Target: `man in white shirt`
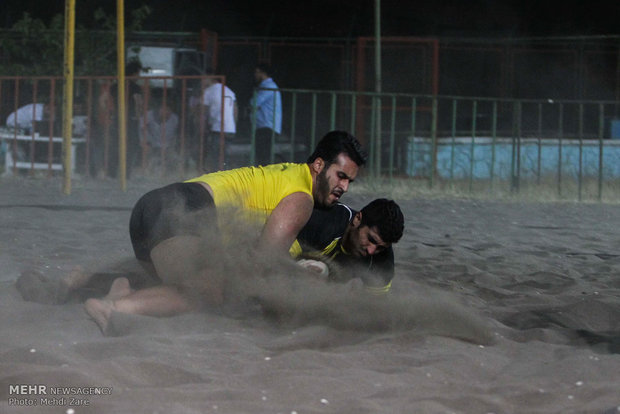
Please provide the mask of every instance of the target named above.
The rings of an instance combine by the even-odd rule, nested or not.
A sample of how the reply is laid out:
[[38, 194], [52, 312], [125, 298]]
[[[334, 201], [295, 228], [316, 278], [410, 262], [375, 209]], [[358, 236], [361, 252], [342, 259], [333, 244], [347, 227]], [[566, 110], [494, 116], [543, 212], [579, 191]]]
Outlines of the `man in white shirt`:
[[7, 127], [25, 130], [29, 134], [32, 130], [34, 121], [41, 121], [49, 116], [49, 106], [44, 103], [37, 103], [35, 104], [29, 104], [21, 107], [7, 117], [6, 123]]
[[205, 112], [207, 119], [209, 131], [206, 148], [206, 156], [205, 158], [207, 171], [214, 171], [218, 170], [219, 146], [221, 131], [224, 132], [226, 141], [232, 139], [236, 132], [236, 125], [238, 114], [237, 102], [235, 93], [229, 88], [211, 77], [203, 78], [202, 84], [203, 86], [203, 95], [202, 104], [206, 107]]

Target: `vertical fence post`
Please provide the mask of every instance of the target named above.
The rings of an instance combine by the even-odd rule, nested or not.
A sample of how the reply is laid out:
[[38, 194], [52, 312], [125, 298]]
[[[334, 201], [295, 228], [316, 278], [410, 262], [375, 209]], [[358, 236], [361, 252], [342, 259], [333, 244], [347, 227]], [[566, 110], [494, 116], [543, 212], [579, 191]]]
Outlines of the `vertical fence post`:
[[450, 161], [451, 159], [450, 166], [450, 187], [453, 188], [454, 186], [454, 174], [455, 156], [456, 134], [456, 124], [458, 107], [458, 103], [457, 99], [452, 99], [451, 130], [451, 152]]
[[368, 156], [369, 166], [368, 164], [369, 170], [373, 175], [376, 172], [375, 167], [375, 153], [376, 147], [375, 149], [376, 115], [376, 110], [375, 108], [376, 104], [376, 100], [374, 95], [372, 96], [371, 111], [370, 133], [369, 140], [367, 148], [369, 152]]
[[474, 173], [475, 159], [475, 142], [477, 122], [477, 100], [472, 101], [472, 116], [471, 133], [470, 156], [469, 186], [469, 192], [471, 193], [473, 190]]
[[277, 92], [273, 90], [273, 111], [272, 124], [270, 142], [270, 153], [269, 157], [270, 163], [274, 163], [275, 159], [276, 142], [275, 137], [276, 131], [275, 133], [276, 123], [277, 101]]
[[537, 145], [538, 149], [537, 158], [537, 185], [540, 186], [541, 182], [542, 148], [542, 103], [538, 102], [538, 118]]
[[317, 104], [317, 94], [313, 92], [312, 95], [311, 121], [311, 149], [312, 151], [315, 147], [316, 137], [316, 126]]
[[186, 98], [187, 79], [183, 78], [181, 82], [182, 83], [181, 100], [181, 105], [180, 136], [180, 147], [179, 149], [181, 161], [180, 170], [183, 175], [185, 171], [185, 136], [186, 110], [186, 106], [187, 96]]
[[124, 26], [125, 22], [124, 17], [124, 0], [117, 0], [117, 59], [118, 93], [117, 101], [118, 113], [119, 142], [118, 149], [118, 164], [119, 170], [118, 172], [122, 191], [126, 191], [127, 187], [127, 132], [127, 113], [125, 97], [126, 96], [125, 61], [125, 45]]
[[254, 165], [256, 158], [256, 124], [257, 102], [257, 91], [254, 89], [252, 101], [251, 116], [251, 135], [250, 140], [251, 144], [250, 157], [250, 165]]
[[65, 23], [64, 46], [64, 68], [63, 72], [64, 76], [63, 111], [63, 145], [62, 149], [63, 163], [63, 193], [67, 195], [71, 193], [72, 163], [72, 129], [73, 107], [74, 66], [75, 18], [75, 0], [65, 0]]
[[[17, 141], [18, 129], [16, 124], [14, 130], [14, 135], [12, 143], [12, 148], [9, 150], [12, 151], [13, 169], [13, 175], [17, 174], [17, 153], [18, 149], [17, 145]], [[14, 87], [14, 97], [15, 95], [14, 104], [14, 112], [16, 113], [19, 107], [19, 84], [21, 79], [17, 78], [13, 81], [15, 82]]]
[[355, 128], [356, 122], [356, 105], [357, 99], [356, 94], [354, 91], [351, 95], [351, 119], [350, 126], [351, 134], [355, 136], [356, 134]]
[[[48, 154], [48, 177], [52, 177], [52, 172], [51, 168], [53, 160], [53, 128], [49, 128]], [[56, 79], [52, 78], [50, 80], [50, 104], [53, 105], [53, 98], [55, 95], [55, 91]], [[69, 168], [70, 174], [68, 175], [69, 183], [68, 190], [71, 190], [70, 182], [72, 175]], [[69, 155], [70, 159], [76, 155], [71, 152]], [[63, 132], [64, 130], [64, 124], [63, 126]], [[64, 135], [62, 140], [64, 141]], [[72, 166], [72, 163], [68, 164]], [[63, 141], [63, 146], [65, 144]], [[66, 174], [66, 172], [63, 173]]]
[[433, 95], [432, 100], [432, 109], [431, 132], [431, 139], [432, 143], [431, 148], [431, 170], [430, 175], [429, 186], [431, 189], [434, 187], [434, 183], [436, 171], [437, 145], [437, 130], [438, 110], [438, 106], [437, 95]]
[[579, 111], [578, 128], [579, 150], [578, 175], [578, 200], [582, 202], [583, 170], [583, 117], [584, 113], [583, 109], [583, 103], [579, 103]]
[[390, 135], [389, 156], [389, 176], [391, 182], [393, 180], [394, 160], [395, 141], [396, 107], [396, 96], [392, 94], [392, 106]]
[[89, 175], [90, 171], [90, 161], [92, 137], [93, 115], [93, 79], [89, 78], [87, 82], [87, 103], [86, 107], [87, 119], [87, 131], [85, 147], [85, 174]]
[[518, 107], [517, 113], [518, 117], [517, 121], [517, 146], [516, 157], [517, 155], [516, 164], [516, 187], [517, 193], [520, 192], [520, 188], [521, 158], [521, 149], [522, 127], [522, 121], [523, 123], [522, 114], [522, 102], [518, 100], [517, 105], [517, 109]]
[[296, 117], [297, 95], [297, 92], [293, 92], [292, 99], [292, 104], [291, 113], [292, 111], [291, 120], [291, 131], [290, 154], [289, 156], [292, 163], [294, 160], [295, 149]]
[[558, 136], [559, 140], [558, 151], [558, 196], [561, 197], [562, 195], [562, 181], [563, 147], [563, 103], [559, 103], [558, 110]]
[[411, 168], [410, 170], [412, 175], [414, 175], [415, 169], [414, 171], [415, 161], [415, 147], [416, 123], [417, 103], [417, 98], [413, 96], [411, 104], [411, 133], [410, 148], [408, 152], [407, 157], [408, 162], [411, 162]]
[[411, 124], [411, 133], [415, 138], [416, 125], [417, 105], [417, 100], [414, 96], [412, 99]]
[[498, 115], [497, 100], [493, 100], [492, 119], [492, 132], [491, 130], [492, 138], [491, 158], [490, 173], [490, 189], [493, 190], [494, 182], [494, 172], [496, 153], [497, 128], [497, 119]]
[[333, 91], [331, 94], [330, 115], [330, 130], [334, 130], [336, 127], [336, 111], [337, 99], [336, 95]]
[[513, 121], [512, 124], [512, 142], [511, 165], [510, 169], [511, 173], [511, 192], [515, 192], [517, 190], [516, 173], [517, 157], [518, 157], [517, 153], [518, 119], [518, 101], [513, 101], [512, 116]]
[[[36, 125], [33, 120], [31, 130], [30, 153], [30, 160], [31, 166], [29, 174], [33, 175], [34, 173], [35, 139]], [[35, 78], [33, 83], [32, 100], [33, 104], [32, 109], [31, 119], [36, 120], [36, 109], [37, 97], [38, 85], [39, 79]], [[51, 164], [50, 153], [48, 153], [48, 160], [50, 166]], [[53, 134], [50, 134], [49, 139], [51, 142]], [[51, 119], [50, 122], [54, 122]]]
[[603, 178], [604, 159], [603, 155], [604, 147], [603, 143], [604, 127], [604, 104], [600, 103], [599, 106], [599, 127], [598, 131], [599, 149], [599, 158], [598, 181], [598, 202], [602, 201], [603, 183]]

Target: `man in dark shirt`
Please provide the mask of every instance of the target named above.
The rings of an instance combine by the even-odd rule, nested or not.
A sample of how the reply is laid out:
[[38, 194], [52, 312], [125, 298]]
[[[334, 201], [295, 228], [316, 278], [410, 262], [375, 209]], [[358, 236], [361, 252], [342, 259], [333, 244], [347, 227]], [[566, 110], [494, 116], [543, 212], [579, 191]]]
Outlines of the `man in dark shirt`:
[[401, 209], [394, 201], [382, 198], [372, 201], [358, 212], [343, 204], [339, 203], [330, 209], [314, 209], [311, 217], [296, 239], [299, 245], [293, 247], [294, 253], [303, 255], [314, 252], [333, 260], [339, 271], [330, 273], [330, 280], [344, 282], [353, 278], [360, 278], [368, 290], [375, 293], [387, 292], [390, 288], [394, 273], [394, 256], [392, 244], [398, 242], [402, 236], [404, 227], [404, 219]]

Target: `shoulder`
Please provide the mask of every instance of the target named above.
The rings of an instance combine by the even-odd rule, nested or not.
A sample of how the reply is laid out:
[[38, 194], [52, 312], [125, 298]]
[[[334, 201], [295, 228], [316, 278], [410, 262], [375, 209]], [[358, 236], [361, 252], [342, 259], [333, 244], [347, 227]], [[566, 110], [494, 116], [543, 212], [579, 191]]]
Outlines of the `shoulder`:
[[323, 227], [328, 227], [339, 233], [343, 233], [353, 216], [353, 211], [347, 206], [338, 202], [337, 204], [329, 208], [318, 209], [318, 208], [314, 209], [311, 217], [312, 225]]
[[353, 211], [346, 205], [339, 203], [330, 208], [322, 209], [314, 208], [309, 220], [299, 234], [298, 238], [301, 244], [316, 249], [321, 249], [330, 244], [335, 239], [342, 237], [347, 227], [353, 216]]
[[218, 84], [213, 84], [215, 85], [210, 85], [210, 86], [204, 89], [203, 95], [206, 96], [212, 96], [216, 94], [217, 94], [217, 85], [220, 85]]
[[340, 223], [345, 222], [348, 224], [352, 219], [355, 213], [353, 209], [346, 205], [342, 203], [336, 203], [335, 205], [329, 208], [321, 209], [315, 209], [317, 216], [321, 218], [326, 221], [332, 221], [336, 223]]
[[234, 99], [236, 96], [235, 92], [227, 86], [225, 86], [225, 93], [227, 96], [231, 96]]
[[282, 163], [278, 164], [273, 164], [262, 167], [258, 167], [262, 170], [265, 177], [270, 177], [274, 180], [274, 184], [279, 186], [280, 190], [286, 193], [290, 193], [298, 191], [307, 193], [312, 196], [312, 176], [309, 168], [307, 164], [289, 163]]

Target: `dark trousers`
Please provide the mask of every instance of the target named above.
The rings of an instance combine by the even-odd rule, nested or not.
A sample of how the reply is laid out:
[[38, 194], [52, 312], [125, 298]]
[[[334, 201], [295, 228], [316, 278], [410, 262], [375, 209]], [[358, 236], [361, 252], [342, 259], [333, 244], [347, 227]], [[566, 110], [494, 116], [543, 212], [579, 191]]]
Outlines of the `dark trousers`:
[[[205, 172], [212, 172], [220, 170], [219, 166], [220, 146], [220, 132], [215, 131], [211, 131], [207, 137], [205, 148], [204, 161], [204, 168]], [[234, 139], [235, 135], [230, 133], [225, 133], [224, 136], [225, 140], [224, 145], [224, 162], [223, 169], [229, 169], [226, 153], [226, 146]]]
[[275, 156], [273, 162], [272, 162], [271, 158], [271, 152], [272, 134], [277, 141], [279, 134], [275, 133], [271, 128], [257, 128], [255, 134], [255, 146], [256, 150], [255, 155], [255, 165], [267, 165], [275, 162]]

